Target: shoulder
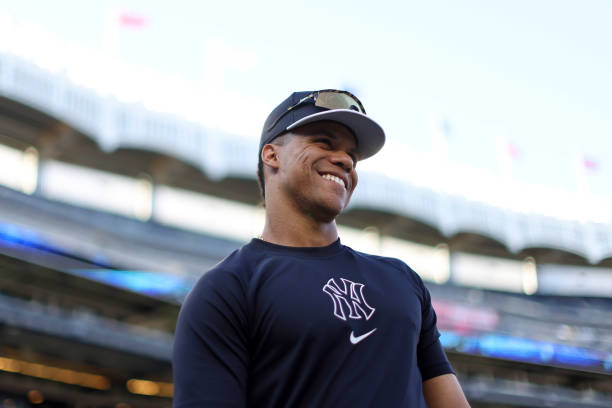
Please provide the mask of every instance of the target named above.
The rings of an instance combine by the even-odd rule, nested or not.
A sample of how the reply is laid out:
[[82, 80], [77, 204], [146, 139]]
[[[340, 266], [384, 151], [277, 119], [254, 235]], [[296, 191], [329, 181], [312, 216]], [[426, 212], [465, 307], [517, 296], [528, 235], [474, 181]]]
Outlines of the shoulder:
[[247, 244], [235, 250], [203, 274], [200, 280], [211, 280], [218, 279], [219, 275], [230, 274], [244, 274], [253, 257], [253, 255]]
[[252, 255], [246, 245], [234, 251], [218, 263], [204, 273], [198, 280], [187, 296], [186, 301], [191, 300], [195, 297], [202, 298], [213, 294], [221, 296], [244, 291], [249, 280], [250, 270], [249, 266]]
[[423, 293], [427, 291], [427, 290], [420, 276], [408, 265], [403, 261], [396, 258], [370, 254], [354, 250], [350, 247], [346, 247], [348, 251], [352, 252], [355, 257], [359, 262], [374, 265], [378, 268], [382, 268], [389, 271], [394, 272], [407, 279], [410, 283], [418, 292]]
[[230, 315], [242, 321], [246, 321], [247, 311], [247, 304], [246, 295], [249, 283], [248, 268], [249, 255], [244, 246], [233, 252], [202, 275], [191, 289], [183, 301], [179, 315], [177, 328], [192, 327], [198, 327], [206, 322], [210, 324], [220, 324], [224, 316]]
[[354, 256], [364, 262], [369, 262], [377, 264], [381, 266], [394, 269], [403, 274], [405, 274], [420, 281], [421, 279], [417, 273], [409, 266], [405, 262], [401, 260], [396, 258], [377, 255], [357, 251], [347, 246], [345, 246], [346, 249], [354, 254]]

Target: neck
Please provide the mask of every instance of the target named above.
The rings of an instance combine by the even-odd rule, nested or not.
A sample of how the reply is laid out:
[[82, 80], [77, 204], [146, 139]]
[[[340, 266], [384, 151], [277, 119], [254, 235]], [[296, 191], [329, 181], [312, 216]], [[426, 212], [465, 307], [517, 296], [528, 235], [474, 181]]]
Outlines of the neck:
[[328, 222], [321, 222], [309, 215], [299, 216], [286, 216], [287, 213], [267, 205], [266, 208], [266, 219], [264, 228], [261, 238], [265, 241], [280, 245], [299, 247], [319, 247], [329, 245], [338, 239], [338, 234], [336, 224], [334, 219]]

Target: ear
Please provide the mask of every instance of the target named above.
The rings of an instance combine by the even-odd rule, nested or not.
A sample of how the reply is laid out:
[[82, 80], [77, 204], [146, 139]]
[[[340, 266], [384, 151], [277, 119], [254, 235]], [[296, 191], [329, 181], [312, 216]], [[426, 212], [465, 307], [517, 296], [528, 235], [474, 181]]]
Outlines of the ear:
[[281, 146], [271, 144], [267, 144], [263, 146], [261, 155], [262, 161], [265, 165], [270, 167], [274, 169], [278, 169], [280, 164], [279, 161], [279, 156], [278, 156]]

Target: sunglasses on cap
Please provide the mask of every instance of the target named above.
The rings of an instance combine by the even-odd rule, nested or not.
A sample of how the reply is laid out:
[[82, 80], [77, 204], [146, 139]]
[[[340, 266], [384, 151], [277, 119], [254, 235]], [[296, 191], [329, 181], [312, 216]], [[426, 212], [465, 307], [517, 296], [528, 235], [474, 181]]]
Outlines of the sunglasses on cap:
[[353, 110], [361, 113], [366, 114], [364, 107], [357, 97], [347, 91], [328, 89], [313, 92], [300, 99], [298, 102], [291, 106], [284, 112], [268, 127], [268, 131], [272, 129], [286, 114], [302, 105], [306, 103], [311, 103], [318, 107], [324, 108], [329, 110], [346, 109]]

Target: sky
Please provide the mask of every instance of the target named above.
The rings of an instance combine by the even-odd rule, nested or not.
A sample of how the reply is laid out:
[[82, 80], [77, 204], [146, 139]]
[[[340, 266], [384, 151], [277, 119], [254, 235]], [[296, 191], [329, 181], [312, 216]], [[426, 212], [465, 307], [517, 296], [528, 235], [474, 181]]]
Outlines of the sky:
[[[84, 85], [101, 88], [126, 100], [143, 100], [150, 109], [167, 111], [257, 140], [267, 113], [293, 91], [338, 88], [350, 89], [362, 100], [368, 114], [384, 127], [388, 141], [383, 151], [362, 166], [401, 178], [419, 179], [419, 168], [439, 169], [438, 177], [452, 180], [452, 166], [463, 166], [506, 182], [541, 185], [584, 195], [612, 197], [612, 1], [513, 0], [351, 1], [143, 1], [135, 0], [86, 2], [73, 0], [37, 1], [0, 0], [0, 12], [41, 32], [51, 33], [58, 42], [73, 44], [73, 51], [46, 56], [74, 72]], [[92, 69], [79, 50], [86, 50], [114, 60], [122, 67], [112, 70]], [[143, 19], [142, 25], [121, 27], [117, 22], [121, 14]], [[8, 40], [22, 45], [26, 38]]]

